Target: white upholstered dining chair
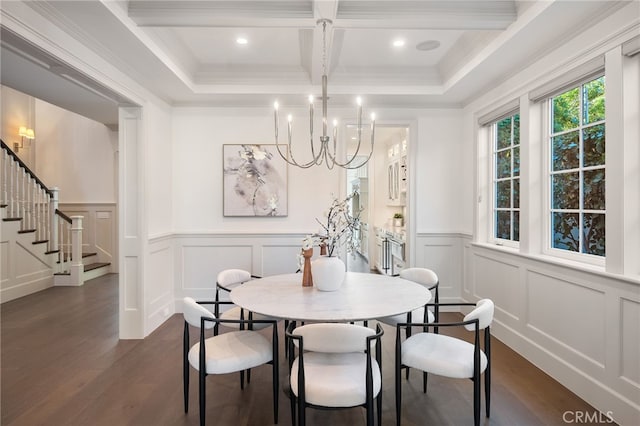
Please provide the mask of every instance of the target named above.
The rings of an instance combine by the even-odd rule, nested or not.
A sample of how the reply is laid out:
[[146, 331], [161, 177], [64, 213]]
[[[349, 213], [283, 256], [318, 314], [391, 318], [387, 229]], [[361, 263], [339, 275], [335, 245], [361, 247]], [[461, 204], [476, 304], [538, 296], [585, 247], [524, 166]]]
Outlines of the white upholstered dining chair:
[[[433, 310], [427, 309], [425, 318], [425, 307], [421, 307], [409, 312], [393, 316], [379, 318], [378, 320], [388, 325], [395, 326], [399, 323], [417, 322], [422, 323], [432, 323], [437, 321], [439, 317], [439, 292], [438, 288], [439, 284], [439, 280], [437, 274], [431, 269], [414, 267], [401, 270], [399, 277], [415, 282], [424, 286], [432, 292], [434, 301]], [[407, 328], [407, 336], [411, 336], [411, 330]]]
[[[489, 299], [481, 299], [476, 304], [470, 303], [445, 303], [440, 306], [474, 306], [473, 310], [464, 317], [461, 322], [433, 323], [429, 325], [441, 327], [462, 327], [474, 332], [473, 344], [458, 338], [440, 334], [424, 332], [415, 334], [403, 341], [399, 337], [401, 327], [412, 326], [423, 326], [427, 324], [415, 323], [411, 324], [401, 323], [397, 324], [395, 369], [396, 415], [397, 426], [401, 423], [401, 399], [402, 393], [401, 372], [402, 368], [413, 368], [423, 371], [423, 392], [427, 392], [427, 374], [430, 373], [446, 377], [471, 379], [473, 383], [474, 395], [474, 425], [480, 425], [480, 400], [481, 376], [484, 372], [486, 418], [490, 413], [490, 390], [491, 372], [490, 327], [493, 320], [494, 310], [494, 303]], [[480, 334], [484, 329], [484, 351], [480, 344]]]
[[[291, 413], [293, 425], [305, 426], [305, 407], [344, 408], [362, 406], [366, 408], [367, 426], [374, 426], [374, 412], [373, 403], [376, 398], [378, 425], [381, 421], [381, 345], [380, 338], [384, 332], [378, 323], [376, 330], [358, 325], [339, 323], [314, 323], [297, 327], [292, 323], [287, 331], [289, 357]], [[294, 351], [297, 346], [297, 357]]]
[[[183, 337], [183, 370], [184, 404], [185, 414], [188, 410], [189, 388], [189, 365], [199, 372], [199, 401], [200, 425], [204, 426], [205, 422], [206, 389], [205, 380], [208, 375], [213, 375], [240, 372], [265, 364], [272, 364], [272, 375], [274, 422], [278, 424], [278, 338], [276, 321], [262, 320], [227, 320], [214, 317], [210, 311], [201, 305], [206, 304], [219, 304], [231, 302], [197, 302], [189, 297], [185, 297], [183, 301], [184, 330]], [[259, 332], [246, 329], [231, 331], [221, 334], [217, 334], [215, 324], [233, 323], [264, 324], [274, 327], [271, 342]], [[197, 327], [200, 331], [199, 341], [190, 347], [189, 326]], [[205, 338], [205, 330], [214, 329], [214, 336]]]
[[[250, 272], [240, 269], [226, 269], [217, 274], [215, 298], [216, 302], [221, 301], [227, 302], [230, 301], [228, 294], [232, 289], [246, 282], [260, 277], [252, 275]], [[218, 318], [225, 319], [231, 319], [235, 320], [246, 319], [272, 320], [273, 318], [258, 314], [255, 314], [242, 309], [239, 306], [231, 305], [232, 307], [226, 310], [216, 309], [215, 313]], [[237, 328], [243, 323], [222, 323], [221, 325], [228, 327]], [[265, 328], [269, 324], [253, 323], [255, 329]]]

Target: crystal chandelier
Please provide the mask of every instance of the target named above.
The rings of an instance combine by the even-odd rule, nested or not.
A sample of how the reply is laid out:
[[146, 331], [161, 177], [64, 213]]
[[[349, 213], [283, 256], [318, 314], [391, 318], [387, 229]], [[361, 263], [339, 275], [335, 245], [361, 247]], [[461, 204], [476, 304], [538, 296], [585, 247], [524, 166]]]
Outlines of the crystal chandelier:
[[[323, 66], [322, 85], [322, 134], [320, 138], [320, 146], [317, 150], [313, 138], [314, 120], [314, 96], [309, 94], [310, 134], [310, 147], [312, 158], [309, 162], [296, 162], [291, 148], [292, 142], [292, 115], [288, 114], [288, 144], [279, 143], [278, 138], [279, 117], [278, 112], [279, 106], [277, 100], [274, 104], [275, 138], [277, 150], [281, 157], [289, 164], [302, 168], [307, 168], [325, 163], [328, 169], [333, 169], [336, 165], [346, 169], [356, 169], [366, 164], [372, 156], [375, 132], [375, 114], [371, 113], [371, 149], [366, 159], [355, 161], [360, 151], [362, 135], [362, 105], [361, 98], [357, 97], [357, 146], [352, 156], [346, 155], [346, 160], [343, 164], [337, 160], [337, 154], [338, 124], [337, 120], [333, 120], [333, 137], [327, 135], [328, 120], [327, 115], [327, 98], [326, 29], [327, 24], [333, 24], [330, 19], [320, 19], [316, 22], [323, 25], [323, 41], [322, 62]], [[282, 145], [286, 145], [285, 151], [281, 151]], [[329, 146], [333, 138], [332, 150]]]

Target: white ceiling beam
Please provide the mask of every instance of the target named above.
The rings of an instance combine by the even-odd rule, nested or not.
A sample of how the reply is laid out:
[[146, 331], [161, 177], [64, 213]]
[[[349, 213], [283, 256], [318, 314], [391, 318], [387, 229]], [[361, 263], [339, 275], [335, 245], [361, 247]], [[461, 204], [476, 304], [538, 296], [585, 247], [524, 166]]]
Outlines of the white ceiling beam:
[[318, 18], [333, 19], [335, 28], [391, 28], [422, 29], [503, 30], [516, 20], [517, 16], [515, 1], [445, 1], [423, 0], [417, 1], [391, 0], [299, 0], [277, 1], [266, 0], [204, 1], [155, 1], [133, 0], [128, 3], [128, 16], [139, 26], [186, 27], [251, 27], [312, 28]]
[[410, 1], [396, 0], [392, 1], [350, 0], [343, 0], [339, 2], [335, 24], [336, 28], [378, 28], [432, 29], [477, 30], [504, 30], [517, 19], [517, 11], [514, 1], [436, 1], [432, 0]]
[[221, 0], [215, 1], [143, 1], [133, 0], [128, 3], [128, 15], [138, 26], [183, 27], [288, 27], [312, 27], [315, 23], [313, 8], [314, 4], [312, 0], [265, 1], [246, 1], [242, 0], [228, 1]]
[[[323, 24], [317, 23], [313, 32], [313, 37], [312, 48], [301, 52], [303, 59], [301, 65], [310, 64], [309, 71], [310, 80], [313, 85], [320, 85], [323, 72]], [[314, 2], [314, 17], [316, 21], [322, 19], [335, 20], [338, 0], [323, 0]], [[326, 28], [326, 58], [327, 74], [330, 68], [331, 56], [333, 40], [333, 23], [327, 23]]]

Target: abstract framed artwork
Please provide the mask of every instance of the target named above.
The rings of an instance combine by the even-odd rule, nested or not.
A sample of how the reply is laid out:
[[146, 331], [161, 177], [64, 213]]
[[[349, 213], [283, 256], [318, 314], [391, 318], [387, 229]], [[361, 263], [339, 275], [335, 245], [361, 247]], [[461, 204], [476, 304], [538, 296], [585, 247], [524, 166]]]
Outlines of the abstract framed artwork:
[[275, 144], [224, 144], [223, 149], [223, 216], [240, 217], [283, 217], [288, 215], [288, 174], [287, 163], [280, 157]]

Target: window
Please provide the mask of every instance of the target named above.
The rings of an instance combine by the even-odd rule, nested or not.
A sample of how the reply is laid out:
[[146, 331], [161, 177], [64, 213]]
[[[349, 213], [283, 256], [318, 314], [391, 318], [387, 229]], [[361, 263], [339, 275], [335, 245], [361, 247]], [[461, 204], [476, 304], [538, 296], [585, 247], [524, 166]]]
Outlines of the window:
[[605, 256], [605, 80], [603, 76], [580, 85], [551, 98], [550, 103], [550, 218], [551, 248], [598, 256]]
[[519, 114], [515, 114], [493, 124], [494, 201], [493, 215], [494, 231], [494, 238], [501, 240], [519, 241], [520, 181], [520, 144], [519, 129], [520, 125]]

